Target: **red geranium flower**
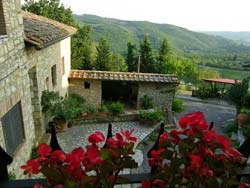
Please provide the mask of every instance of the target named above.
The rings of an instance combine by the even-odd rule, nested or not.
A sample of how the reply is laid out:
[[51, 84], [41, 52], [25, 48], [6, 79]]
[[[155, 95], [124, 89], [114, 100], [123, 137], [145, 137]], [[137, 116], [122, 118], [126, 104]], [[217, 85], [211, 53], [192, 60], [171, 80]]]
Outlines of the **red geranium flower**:
[[240, 186], [240, 188], [250, 188], [250, 184], [246, 183], [241, 183]]
[[57, 161], [64, 162], [66, 160], [66, 156], [64, 152], [59, 150], [58, 150], [54, 152], [53, 152], [51, 156], [51, 157]]
[[40, 169], [40, 164], [35, 160], [29, 160], [26, 164], [26, 165], [21, 166], [21, 169], [25, 170], [24, 171], [25, 176], [27, 173], [29, 176], [29, 177], [33, 174], [38, 174]]
[[159, 140], [160, 143], [166, 141], [168, 138], [168, 134], [165, 132], [161, 134]]
[[131, 141], [136, 142], [137, 138], [133, 136], [132, 135], [132, 134], [134, 130], [135, 129], [130, 130], [126, 130], [125, 133], [122, 128], [121, 130], [121, 134], [129, 141]]
[[52, 149], [51, 147], [46, 144], [40, 144], [38, 147], [37, 154], [41, 157], [46, 157], [47, 156], [51, 153]]
[[96, 131], [96, 132], [92, 134], [88, 137], [88, 141], [93, 144], [99, 143], [104, 141], [105, 139], [105, 138], [102, 132]]

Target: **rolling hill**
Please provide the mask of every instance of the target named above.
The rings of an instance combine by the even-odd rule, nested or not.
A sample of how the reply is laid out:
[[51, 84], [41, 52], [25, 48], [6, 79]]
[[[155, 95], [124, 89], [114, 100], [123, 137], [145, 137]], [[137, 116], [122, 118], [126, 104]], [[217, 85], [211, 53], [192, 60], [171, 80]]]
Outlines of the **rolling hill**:
[[231, 31], [208, 31], [204, 32], [204, 33], [217, 36], [222, 36], [222, 37], [237, 41], [239, 41], [241, 43], [248, 45], [250, 45], [250, 31], [233, 32]]
[[92, 26], [92, 36], [94, 41], [98, 41], [102, 37], [106, 38], [113, 51], [118, 52], [124, 54], [127, 49], [127, 42], [132, 41], [138, 45], [140, 40], [142, 40], [145, 34], [148, 34], [150, 37], [153, 49], [159, 48], [160, 43], [165, 37], [169, 40], [171, 47], [175, 52], [187, 54], [219, 54], [246, 53], [250, 52], [250, 47], [239, 43], [235, 41], [218, 36], [210, 35], [202, 33], [196, 32], [191, 31], [184, 28], [172, 25], [166, 24], [158, 24], [145, 21], [127, 21], [115, 19], [107, 18], [91, 15], [73, 15], [76, 21], [81, 24], [88, 24]]

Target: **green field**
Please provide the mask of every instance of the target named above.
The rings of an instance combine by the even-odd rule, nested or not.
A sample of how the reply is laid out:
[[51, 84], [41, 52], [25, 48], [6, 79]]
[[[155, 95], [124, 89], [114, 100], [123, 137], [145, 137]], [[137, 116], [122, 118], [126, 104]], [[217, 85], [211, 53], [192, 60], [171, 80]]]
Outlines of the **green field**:
[[235, 79], [240, 80], [241, 80], [245, 78], [250, 76], [250, 71], [243, 71], [235, 70], [225, 69], [210, 67], [207, 66], [205, 67], [219, 72], [221, 78]]

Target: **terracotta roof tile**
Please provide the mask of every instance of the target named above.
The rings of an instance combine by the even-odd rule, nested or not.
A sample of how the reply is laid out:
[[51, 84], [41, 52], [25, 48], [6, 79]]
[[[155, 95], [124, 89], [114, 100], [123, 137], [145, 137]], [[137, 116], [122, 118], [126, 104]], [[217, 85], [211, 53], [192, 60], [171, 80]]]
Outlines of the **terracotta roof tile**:
[[51, 19], [28, 12], [22, 11], [24, 25], [25, 41], [30, 44], [35, 46], [40, 49], [64, 39], [65, 38], [73, 34], [77, 31], [76, 29], [70, 26], [61, 23]]
[[81, 70], [80, 70], [71, 70], [71, 72], [69, 78], [70, 80], [76, 79], [105, 80], [124, 81], [128, 81], [147, 82], [153, 82], [172, 83], [179, 83], [178, 77], [174, 75], [162, 74], [142, 73], [121, 72], [99, 71]]

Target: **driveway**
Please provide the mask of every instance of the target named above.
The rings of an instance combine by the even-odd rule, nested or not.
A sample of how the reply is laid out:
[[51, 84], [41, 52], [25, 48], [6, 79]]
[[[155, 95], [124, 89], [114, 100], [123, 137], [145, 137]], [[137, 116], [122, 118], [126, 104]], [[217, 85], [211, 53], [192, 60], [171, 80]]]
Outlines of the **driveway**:
[[218, 99], [218, 102], [214, 101], [214, 99], [212, 103], [210, 103], [207, 101], [198, 100], [194, 99], [193, 101], [191, 97], [189, 98], [182, 98], [184, 104], [186, 108], [185, 111], [182, 112], [174, 115], [178, 119], [184, 115], [190, 113], [197, 111], [199, 111], [203, 112], [208, 123], [209, 122], [214, 122], [216, 129], [217, 132], [223, 134], [223, 126], [225, 126], [226, 122], [234, 119], [236, 114], [236, 110], [234, 106], [225, 104], [226, 103], [221, 103]]

